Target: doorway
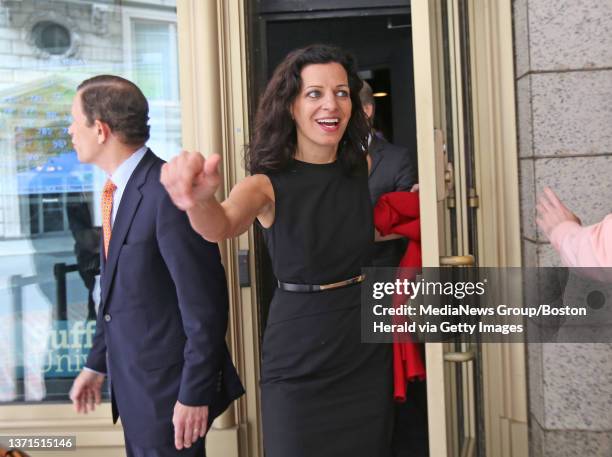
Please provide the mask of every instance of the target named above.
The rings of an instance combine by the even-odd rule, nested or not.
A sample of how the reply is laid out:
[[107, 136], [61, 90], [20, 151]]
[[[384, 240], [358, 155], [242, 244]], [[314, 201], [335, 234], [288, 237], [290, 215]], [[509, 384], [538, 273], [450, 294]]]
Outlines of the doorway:
[[[322, 43], [338, 46], [351, 52], [356, 59], [360, 76], [370, 84], [376, 96], [376, 111], [375, 126], [382, 131], [388, 141], [408, 148], [416, 165], [416, 127], [409, 0], [368, 1], [352, 0], [334, 2], [334, 6], [328, 6], [330, 2], [316, 1], [306, 2], [265, 0], [251, 3], [250, 19], [251, 85], [250, 99], [251, 115], [253, 119], [258, 100], [275, 68], [290, 51], [314, 43]], [[256, 270], [261, 335], [265, 326], [269, 306], [276, 284], [261, 231], [257, 227], [255, 235], [255, 248]]]
[[[510, 2], [476, 2], [465, 0], [413, 0], [411, 6], [408, 1], [340, 0], [250, 0], [219, 1], [215, 2], [180, 2], [190, 13], [182, 15], [184, 29], [192, 31], [182, 35], [186, 49], [181, 67], [190, 69], [185, 99], [207, 116], [185, 116], [186, 131], [224, 153], [228, 170], [226, 178], [230, 185], [245, 176], [241, 160], [248, 114], [252, 115], [271, 68], [267, 33], [284, 22], [316, 24], [327, 19], [392, 16], [411, 19], [413, 28], [403, 30], [414, 37], [415, 47], [409, 46], [407, 61], [414, 64], [414, 90], [409, 90], [415, 111], [421, 188], [421, 219], [425, 263], [429, 266], [437, 265], [444, 254], [477, 252], [479, 263], [489, 266], [520, 266], [520, 230], [518, 223], [516, 136], [512, 66], [512, 14]], [[476, 203], [477, 243], [469, 244], [469, 233], [464, 233], [456, 246], [468, 246], [468, 250], [456, 250], [447, 246], [442, 236], [447, 228], [447, 199], [435, 193], [445, 185], [444, 169], [436, 166], [437, 143], [433, 128], [444, 127], [440, 114], [445, 112], [435, 98], [443, 83], [442, 50], [447, 46], [435, 23], [457, 17], [458, 5], [470, 4], [467, 18], [471, 35], [469, 44], [473, 93], [466, 95], [474, 101], [473, 124], [476, 193], [456, 192], [454, 205], [463, 209], [468, 198]], [[259, 331], [274, 284], [261, 237], [256, 244], [250, 234], [227, 243], [227, 270], [233, 284], [238, 284], [237, 249], [255, 250], [255, 256], [247, 262], [258, 283], [231, 290], [234, 305], [230, 323], [234, 358], [241, 367], [248, 394], [235, 409], [241, 432], [240, 449], [235, 455], [262, 455], [259, 419], [258, 380]], [[485, 455], [524, 457], [526, 453], [526, 401], [523, 351], [521, 344], [512, 347], [489, 344], [482, 346], [483, 395], [481, 404], [485, 411]], [[428, 346], [430, 457], [460, 456], [456, 447], [479, 439], [472, 421], [460, 425], [450, 400], [464, 390], [444, 377], [444, 367], [457, 363], [444, 358], [449, 349], [433, 343]], [[390, 111], [394, 112], [401, 102], [397, 102], [397, 88], [389, 71], [392, 91]], [[393, 123], [393, 140], [399, 143], [398, 130]], [[219, 105], [227, 109], [221, 118], [215, 110]], [[474, 454], [474, 445], [467, 447], [467, 455]], [[203, 53], [192, 52], [192, 47], [205, 49]], [[440, 5], [446, 5], [446, 14], [440, 14]], [[457, 85], [456, 72], [449, 81]], [[457, 432], [463, 433], [463, 442], [457, 439]], [[230, 413], [226, 422], [231, 425], [233, 420]], [[456, 37], [452, 28], [447, 37]], [[208, 59], [203, 66], [201, 53]], [[293, 33], [276, 40], [292, 38]], [[201, 130], [201, 123], [210, 127]], [[224, 91], [218, 91], [220, 81]], [[403, 24], [392, 21], [391, 26]]]
[[[504, 4], [486, 8], [483, 3], [458, 0], [383, 1], [339, 0], [332, 3], [324, 0], [251, 0], [247, 6], [250, 115], [252, 119], [260, 95], [275, 66], [291, 50], [310, 43], [323, 42], [346, 48], [356, 56], [362, 77], [372, 83], [374, 91], [387, 92], [387, 98], [378, 101], [383, 130], [393, 142], [416, 152], [418, 144], [421, 191], [421, 221], [425, 262], [430, 266], [440, 265], [442, 255], [475, 254], [480, 265], [493, 266], [520, 265], [510, 248], [519, 234], [514, 225], [512, 208], [519, 203], [512, 189], [518, 181], [515, 168], [515, 127], [508, 103], [513, 100], [513, 89], [508, 87], [512, 59], [511, 12]], [[430, 455], [436, 457], [455, 455], [502, 455], [523, 456], [526, 425], [520, 409], [509, 408], [501, 399], [515, 398], [520, 406], [526, 402], [522, 388], [512, 392], [507, 382], [494, 374], [502, 371], [521, 379], [520, 349], [492, 345], [470, 348], [458, 344], [443, 347], [434, 343], [427, 347], [428, 379], [435, 381], [428, 388]], [[260, 338], [263, 331], [275, 283], [263, 238], [257, 227], [254, 232], [255, 270]], [[451, 170], [440, 167], [435, 158], [443, 157], [444, 145], [450, 150]], [[454, 193], [444, 194], [446, 171], [455, 173]], [[502, 168], [504, 179], [492, 179]], [[509, 229], [491, 231], [491, 224]], [[507, 454], [508, 435], [514, 444]]]
[[[250, 93], [251, 120], [255, 114], [257, 102], [276, 67], [290, 51], [314, 43], [332, 44], [347, 50], [356, 58], [359, 74], [372, 87], [376, 105], [374, 128], [393, 144], [406, 148], [416, 169], [417, 165], [413, 51], [409, 0], [393, 1], [350, 1], [324, 2], [318, 1], [300, 2], [263, 1], [250, 3]], [[426, 389], [424, 382], [415, 382], [410, 388], [410, 397], [405, 405], [397, 407], [398, 422], [407, 432], [394, 438], [396, 448], [403, 448], [412, 455], [428, 456]], [[254, 232], [257, 301], [260, 320], [259, 334], [261, 339], [264, 331], [270, 303], [277, 284], [260, 227], [256, 226]]]

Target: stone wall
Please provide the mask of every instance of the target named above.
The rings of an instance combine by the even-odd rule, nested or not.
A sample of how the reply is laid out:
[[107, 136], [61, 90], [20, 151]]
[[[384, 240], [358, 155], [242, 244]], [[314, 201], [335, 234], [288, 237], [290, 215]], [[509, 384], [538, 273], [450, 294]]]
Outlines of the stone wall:
[[[612, 0], [513, 0], [515, 43], [515, 62], [518, 121], [523, 262], [525, 266], [556, 266], [560, 264], [559, 256], [546, 241], [534, 222], [537, 197], [545, 186], [551, 186], [566, 204], [587, 224], [596, 222], [612, 211]], [[532, 457], [595, 456], [609, 457], [612, 453], [612, 344], [531, 344], [527, 346], [528, 355], [530, 427], [530, 452]]]

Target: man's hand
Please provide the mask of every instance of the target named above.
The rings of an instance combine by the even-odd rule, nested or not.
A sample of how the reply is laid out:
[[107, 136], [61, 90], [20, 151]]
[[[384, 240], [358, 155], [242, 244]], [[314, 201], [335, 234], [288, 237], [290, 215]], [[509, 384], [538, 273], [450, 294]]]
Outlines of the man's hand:
[[95, 406], [100, 404], [101, 400], [101, 387], [104, 381], [105, 376], [106, 375], [83, 369], [74, 381], [70, 393], [70, 399], [72, 400], [76, 413], [87, 413], [95, 410]]
[[207, 159], [198, 152], [183, 151], [169, 162], [163, 165], [161, 172], [160, 180], [166, 189], [175, 205], [180, 209], [185, 211], [191, 209], [198, 203], [214, 197], [215, 193], [221, 182], [221, 178], [219, 174], [219, 165], [221, 158], [218, 154], [213, 154]]
[[389, 234], [384, 236], [380, 234], [380, 232], [375, 227], [375, 242], [389, 241], [392, 240], [400, 239], [405, 238], [401, 235], [397, 234]]
[[175, 448], [180, 451], [184, 447], [188, 448], [199, 438], [205, 436], [207, 430], [208, 412], [208, 406], [186, 406], [177, 401], [174, 408], [173, 420], [175, 439]]
[[548, 240], [550, 240], [552, 232], [561, 222], [572, 221], [581, 225], [580, 219], [564, 205], [550, 188], [546, 187], [544, 190], [544, 194], [540, 195], [537, 206], [537, 224], [544, 233]]

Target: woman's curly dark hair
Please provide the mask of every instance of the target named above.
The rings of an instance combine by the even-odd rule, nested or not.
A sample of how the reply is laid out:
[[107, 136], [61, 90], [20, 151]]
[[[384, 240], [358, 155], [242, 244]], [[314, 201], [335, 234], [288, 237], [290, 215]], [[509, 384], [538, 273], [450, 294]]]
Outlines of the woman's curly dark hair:
[[311, 64], [339, 63], [347, 71], [352, 109], [351, 116], [339, 146], [338, 159], [347, 173], [351, 173], [364, 166], [369, 128], [362, 106], [359, 95], [363, 83], [357, 74], [355, 60], [350, 54], [337, 47], [315, 44], [291, 52], [277, 67], [260, 101], [255, 119], [252, 141], [245, 150], [245, 161], [248, 171], [252, 174], [273, 172], [282, 170], [289, 164], [295, 155], [297, 143], [296, 127], [290, 111], [291, 107], [302, 88], [301, 72], [304, 67]]

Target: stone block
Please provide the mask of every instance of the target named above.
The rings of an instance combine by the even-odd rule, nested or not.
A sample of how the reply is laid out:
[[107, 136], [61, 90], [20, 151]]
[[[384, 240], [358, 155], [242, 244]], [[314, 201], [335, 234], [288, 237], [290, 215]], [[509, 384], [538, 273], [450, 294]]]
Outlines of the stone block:
[[528, 24], [530, 59], [530, 67], [531, 71], [601, 68], [612, 68], [612, 2], [608, 0], [599, 1], [593, 0], [528, 0]]
[[[533, 151], [536, 156], [567, 155], [588, 155], [612, 153], [612, 70], [535, 74], [530, 75], [531, 87]], [[525, 128], [521, 123], [520, 132]], [[520, 97], [525, 97], [521, 92]]]

